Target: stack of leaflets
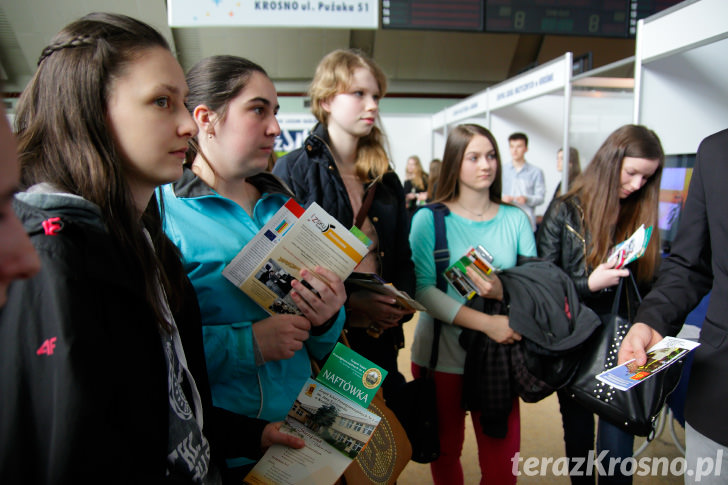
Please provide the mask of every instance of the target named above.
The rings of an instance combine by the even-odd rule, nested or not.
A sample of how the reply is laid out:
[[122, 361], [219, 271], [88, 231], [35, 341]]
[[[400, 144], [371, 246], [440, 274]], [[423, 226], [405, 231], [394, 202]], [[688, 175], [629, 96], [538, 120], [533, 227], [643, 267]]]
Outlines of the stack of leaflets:
[[596, 376], [597, 379], [615, 388], [625, 391], [631, 388], [677, 361], [685, 355], [700, 345], [698, 342], [672, 337], [665, 337], [647, 352], [647, 362], [641, 366], [637, 366], [634, 360], [607, 370]]
[[282, 432], [301, 437], [306, 443], [305, 448], [295, 449], [280, 445], [272, 445], [242, 482], [249, 485], [314, 485], [335, 483], [370, 440], [381, 418], [366, 409], [387, 375], [386, 371], [339, 342], [314, 381], [310, 379], [306, 382], [280, 428]]
[[346, 279], [347, 283], [354, 284], [370, 291], [394, 297], [397, 301], [397, 305], [407, 310], [422, 311], [426, 311], [425, 307], [411, 297], [405, 292], [398, 289], [391, 283], [389, 283], [374, 273], [368, 273], [354, 272]]
[[467, 274], [467, 270], [470, 266], [478, 275], [485, 279], [489, 279], [491, 274], [498, 271], [493, 265], [493, 257], [481, 244], [475, 248], [471, 248], [459, 259], [445, 270], [443, 274], [448, 283], [461, 295], [469, 300], [478, 293], [475, 284]]
[[371, 241], [356, 227], [348, 229], [315, 203], [305, 210], [292, 198], [273, 216], [254, 238], [250, 240], [221, 273], [270, 314], [301, 314], [290, 296], [292, 279], [300, 280], [300, 270], [306, 268], [312, 271], [317, 265], [329, 269], [345, 280], [367, 253]]
[[616, 245], [610, 252], [607, 259], [607, 263], [616, 262], [615, 269], [620, 269], [643, 255], [649, 243], [652, 231], [652, 226], [645, 228], [644, 223], [626, 240]]

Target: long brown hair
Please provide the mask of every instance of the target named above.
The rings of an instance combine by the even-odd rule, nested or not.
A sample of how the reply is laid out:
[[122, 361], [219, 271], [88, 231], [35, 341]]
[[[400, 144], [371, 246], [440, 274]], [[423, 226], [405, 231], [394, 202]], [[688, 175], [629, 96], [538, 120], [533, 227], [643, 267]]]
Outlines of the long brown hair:
[[430, 201], [434, 200], [435, 190], [440, 175], [442, 162], [440, 159], [434, 159], [430, 162], [429, 169], [428, 181], [427, 194], [427, 200]]
[[[581, 169], [579, 157], [579, 153], [577, 149], [573, 147], [569, 147], [569, 154], [568, 181], [571, 185], [576, 178], [581, 173]], [[561, 148], [557, 152], [557, 156], [559, 153], [563, 153], [563, 148]], [[561, 188], [559, 185], [559, 190], [556, 195], [561, 195]]]
[[[162, 261], [174, 261], [181, 267], [171, 243], [164, 237], [154, 195], [140, 225], [139, 216], [125, 176], [125, 163], [116, 150], [113, 136], [106, 122], [107, 107], [111, 84], [132, 63], [148, 49], [160, 47], [170, 50], [165, 38], [149, 25], [124, 15], [104, 13], [92, 13], [69, 24], [59, 32], [42, 52], [36, 72], [19, 99], [16, 120], [21, 168], [21, 182], [25, 187], [45, 181], [66, 192], [78, 195], [98, 206], [109, 231], [125, 256], [137, 262], [147, 301], [154, 311], [159, 325], [164, 328], [170, 328], [157, 295], [157, 285], [160, 280], [173, 310], [179, 308], [179, 289], [183, 281], [177, 280], [173, 289]], [[155, 249], [150, 247], [143, 232], [144, 226], [150, 231]]]
[[463, 124], [457, 126], [449, 133], [446, 143], [435, 194], [435, 200], [439, 202], [446, 202], [456, 199], [459, 195], [459, 177], [464, 156], [468, 145], [473, 138], [478, 135], [486, 137], [492, 143], [497, 163], [497, 171], [489, 192], [489, 200], [502, 205], [502, 179], [501, 158], [495, 138], [489, 130], [477, 124]]
[[[338, 49], [326, 55], [319, 63], [316, 69], [309, 91], [312, 112], [319, 122], [327, 126], [328, 114], [322, 105], [334, 96], [345, 91], [350, 87], [355, 69], [364, 68], [371, 72], [377, 82], [381, 98], [386, 94], [387, 82], [386, 76], [381, 68], [369, 56], [357, 49]], [[389, 158], [384, 147], [385, 138], [381, 129], [375, 124], [369, 134], [359, 139], [357, 148], [356, 171], [358, 177], [367, 182], [378, 178], [391, 169]], [[376, 122], [379, 123], [379, 115]]]
[[[659, 261], [659, 233], [657, 229], [659, 192], [662, 169], [664, 162], [664, 153], [659, 139], [655, 132], [641, 125], [625, 125], [610, 134], [598, 150], [591, 162], [575, 181], [565, 197], [577, 196], [580, 201], [584, 218], [584, 228], [588, 236], [587, 255], [586, 262], [591, 269], [605, 261], [609, 250], [614, 244], [628, 238], [641, 224], [654, 227], [651, 239], [644, 256], [637, 261], [636, 275], [639, 281], [650, 281], [653, 277]], [[619, 194], [623, 161], [625, 157], [653, 159], [659, 161], [658, 168], [641, 189], [633, 193], [625, 199], [620, 199]]]

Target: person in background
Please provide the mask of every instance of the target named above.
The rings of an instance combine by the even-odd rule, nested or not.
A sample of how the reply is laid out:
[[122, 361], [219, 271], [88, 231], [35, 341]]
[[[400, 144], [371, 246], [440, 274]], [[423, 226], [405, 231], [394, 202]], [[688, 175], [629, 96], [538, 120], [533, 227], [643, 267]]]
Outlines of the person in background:
[[[409, 224], [402, 185], [391, 165], [383, 143], [384, 136], [379, 126], [379, 101], [386, 91], [387, 81], [382, 69], [360, 50], [334, 50], [325, 56], [317, 67], [310, 89], [312, 111], [318, 122], [302, 147], [280, 158], [273, 169], [292, 189], [299, 201], [306, 206], [316, 202], [348, 228], [356, 224], [373, 241], [368, 252], [355, 271], [376, 273], [399, 289], [414, 295], [414, 273], [407, 239]], [[401, 324], [412, 317], [413, 311], [398, 306], [394, 298], [347, 286], [346, 312], [348, 340], [352, 348], [388, 371], [383, 387], [384, 399], [406, 379], [397, 369], [397, 352], [405, 345]]]
[[[422, 209], [414, 214], [409, 237], [417, 280], [416, 298], [429, 310], [419, 316], [412, 347], [412, 371], [416, 378], [429, 364], [435, 318], [444, 322], [439, 342], [439, 356], [434, 374], [436, 386], [441, 456], [430, 465], [434, 484], [462, 484], [464, 479], [460, 457], [463, 448], [465, 411], [461, 405], [466, 350], [458, 342], [463, 327], [483, 332], [495, 342], [507, 345], [521, 339], [509, 326], [507, 316], [485, 314], [466, 306], [466, 299], [449, 286], [445, 293], [436, 287], [436, 274], [434, 257], [435, 237], [433, 211]], [[495, 138], [489, 131], [478, 125], [468, 124], [455, 127], [447, 138], [435, 200], [448, 206], [449, 214], [445, 216], [446, 233], [451, 265], [471, 247], [481, 244], [494, 256], [493, 265], [503, 269], [515, 266], [518, 256], [536, 256], [536, 246], [530, 223], [522, 210], [501, 201], [501, 162]], [[478, 447], [478, 456], [482, 477], [480, 483], [516, 484], [516, 477], [512, 474], [511, 459], [520, 448], [520, 417], [518, 399], [514, 398], [507, 420], [507, 429], [504, 439], [485, 435], [480, 424], [481, 411], [471, 411]], [[480, 280], [479, 293], [485, 298], [503, 300], [503, 288], [497, 275], [487, 281], [473, 276], [475, 280]]]
[[0, 309], [5, 304], [8, 287], [13, 280], [31, 278], [40, 269], [40, 261], [21, 223], [15, 214], [12, 207], [14, 195], [19, 185], [19, 167], [16, 152], [17, 146], [9, 125], [4, 108], [0, 103]]
[[428, 184], [428, 174], [424, 172], [419, 156], [413, 155], [408, 158], [406, 166], [406, 176], [403, 184], [407, 209], [411, 216], [419, 205], [424, 204], [426, 199]]
[[[332, 271], [319, 267], [301, 270], [301, 276], [311, 288], [297, 280], [291, 281], [292, 299], [303, 315], [270, 314], [223, 276], [222, 270], [293, 195], [281, 181], [266, 171], [275, 140], [281, 131], [276, 118], [278, 98], [273, 84], [262, 67], [246, 59], [232, 56], [212, 56], [202, 60], [190, 69], [186, 78], [190, 89], [186, 104], [194, 119], [197, 135], [191, 139], [184, 170], [180, 169], [181, 178], [158, 189], [164, 209], [163, 229], [180, 251], [185, 272], [191, 281], [199, 301], [202, 318], [204, 350], [212, 393], [216, 406], [235, 414], [272, 421], [283, 420], [311, 372], [310, 357], [321, 359], [333, 349], [344, 325], [344, 313], [341, 309], [346, 297], [344, 284]], [[223, 483], [240, 483], [255, 461], [253, 457], [227, 454]]]
[[440, 173], [442, 163], [440, 159], [434, 159], [430, 163], [429, 168], [428, 183], [426, 203], [433, 202], [436, 188]]
[[[569, 187], [581, 172], [581, 167], [579, 159], [579, 153], [577, 149], [573, 147], [569, 147], [569, 157], [568, 179]], [[556, 168], [560, 178], [553, 195], [553, 199], [561, 195], [561, 186], [562, 182], [564, 153], [562, 148], [560, 148], [557, 153], [557, 161]]]
[[509, 146], [512, 159], [511, 163], [503, 166], [503, 201], [507, 203], [513, 203], [525, 211], [530, 221], [533, 231], [536, 232], [535, 207], [543, 203], [545, 194], [545, 187], [543, 171], [539, 168], [527, 162], [524, 156], [528, 150], [528, 137], [523, 133], [514, 133], [509, 136]]
[[623, 340], [618, 357], [619, 364], [634, 358], [639, 366], [646, 362], [646, 351], [666, 335], [676, 335], [689, 313], [709, 291], [713, 291], [700, 335], [700, 346], [696, 349], [689, 379], [685, 412], [686, 470], [706, 472], [700, 464], [711, 462], [712, 469], [707, 476], [697, 473], [685, 476], [685, 484], [702, 483], [713, 485], [725, 483], [725, 471], [728, 467], [728, 422], [725, 418], [725, 381], [728, 374], [728, 357], [726, 333], [728, 333], [727, 256], [722, 249], [728, 239], [728, 214], [725, 209], [728, 204], [728, 193], [725, 189], [725, 182], [728, 176], [725, 160], [728, 152], [728, 130], [723, 130], [705, 138], [700, 144], [684, 210], [670, 254], [663, 262], [656, 282], [652, 290], [643, 300], [635, 317], [635, 322]]
[[[657, 227], [659, 189], [664, 156], [660, 140], [654, 132], [641, 125], [625, 125], [611, 133], [603, 143], [586, 169], [573, 183], [567, 193], [552, 201], [545, 214], [537, 235], [538, 255], [563, 269], [573, 280], [581, 300], [599, 315], [610, 313], [616, 288], [621, 278], [629, 275], [629, 269], [614, 269], [614, 263], [606, 263], [608, 252], [616, 244], [628, 238], [642, 224]], [[594, 414], [571, 399], [567, 391], [561, 390], [558, 395], [564, 430], [566, 453], [569, 458], [588, 458], [589, 452], [594, 449]], [[618, 457], [623, 459], [632, 455], [634, 437], [601, 418], [598, 425], [597, 451], [608, 450], [608, 458]], [[651, 286], [660, 257], [659, 235], [655, 231], [643, 256], [630, 265], [642, 293]], [[599, 483], [631, 483], [631, 476], [620, 476], [618, 469], [615, 476], [599, 476]], [[596, 476], [571, 476], [572, 483], [594, 483]]]
[[174, 248], [163, 235], [153, 195], [155, 186], [179, 178], [188, 139], [197, 131], [183, 104], [187, 89], [183, 72], [162, 35], [144, 23], [122, 15], [93, 13], [65, 26], [42, 52], [36, 72], [18, 101], [16, 123], [23, 192], [17, 193], [14, 208], [42, 261], [42, 270], [32, 278], [12, 283], [0, 320], [0, 483], [78, 483], [89, 480], [116, 483], [206, 483], [213, 480], [209, 443], [203, 433], [203, 402], [210, 402], [200, 343], [201, 335], [194, 296], [190, 294]]

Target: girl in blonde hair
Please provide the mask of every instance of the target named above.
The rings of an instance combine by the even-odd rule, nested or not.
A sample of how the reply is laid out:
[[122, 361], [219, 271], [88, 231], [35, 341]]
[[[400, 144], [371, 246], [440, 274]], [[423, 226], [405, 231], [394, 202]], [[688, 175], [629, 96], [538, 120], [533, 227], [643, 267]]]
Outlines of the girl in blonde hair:
[[[382, 132], [378, 125], [379, 101], [386, 91], [387, 81], [382, 69], [369, 57], [357, 50], [336, 50], [325, 56], [318, 65], [310, 89], [312, 111], [318, 121], [303, 147], [284, 156], [276, 163], [273, 171], [291, 187], [299, 201], [305, 205], [316, 202], [346, 226], [357, 225], [372, 241], [369, 252], [356, 271], [377, 273], [400, 289], [413, 295], [414, 275], [407, 238], [409, 226], [401, 182], [391, 167], [384, 145]], [[401, 323], [411, 318], [412, 312], [397, 306], [393, 298], [347, 287], [347, 323], [349, 342], [354, 349], [387, 370], [389, 374], [384, 384], [385, 397], [405, 379], [397, 370], [397, 352], [404, 344]]]
[[416, 209], [419, 203], [425, 203], [428, 187], [428, 174], [424, 172], [420, 159], [417, 155], [412, 155], [407, 159], [406, 174], [406, 178], [404, 182], [404, 186], [405, 198], [407, 202], [407, 209], [412, 214]]

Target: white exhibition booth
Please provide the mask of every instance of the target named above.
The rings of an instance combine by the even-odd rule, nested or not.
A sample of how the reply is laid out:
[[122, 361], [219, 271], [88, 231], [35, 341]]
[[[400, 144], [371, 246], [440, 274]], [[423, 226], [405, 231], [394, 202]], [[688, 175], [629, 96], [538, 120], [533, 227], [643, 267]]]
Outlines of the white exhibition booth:
[[635, 63], [635, 99], [634, 122], [647, 125], [659, 134], [666, 154], [695, 153], [701, 140], [712, 133], [728, 128], [728, 11], [728, 3], [724, 0], [698, 0], [685, 2], [638, 22]]
[[561, 146], [573, 146], [579, 151], [582, 168], [586, 165], [608, 134], [618, 127], [631, 122], [633, 107], [633, 80], [608, 77], [610, 73], [633, 61], [629, 59], [572, 77], [573, 57], [570, 51], [563, 56], [471, 96], [432, 116], [432, 146], [434, 157], [443, 154], [447, 133], [454, 125], [469, 122], [479, 123], [491, 130], [496, 138], [503, 163], [509, 163], [508, 136], [514, 132], [525, 132], [529, 139], [529, 149], [525, 159], [543, 170], [546, 186], [544, 202], [536, 208], [536, 215], [542, 215], [550, 201], [556, 186], [565, 177], [568, 163], [564, 163], [564, 173], [556, 172], [556, 154]]

